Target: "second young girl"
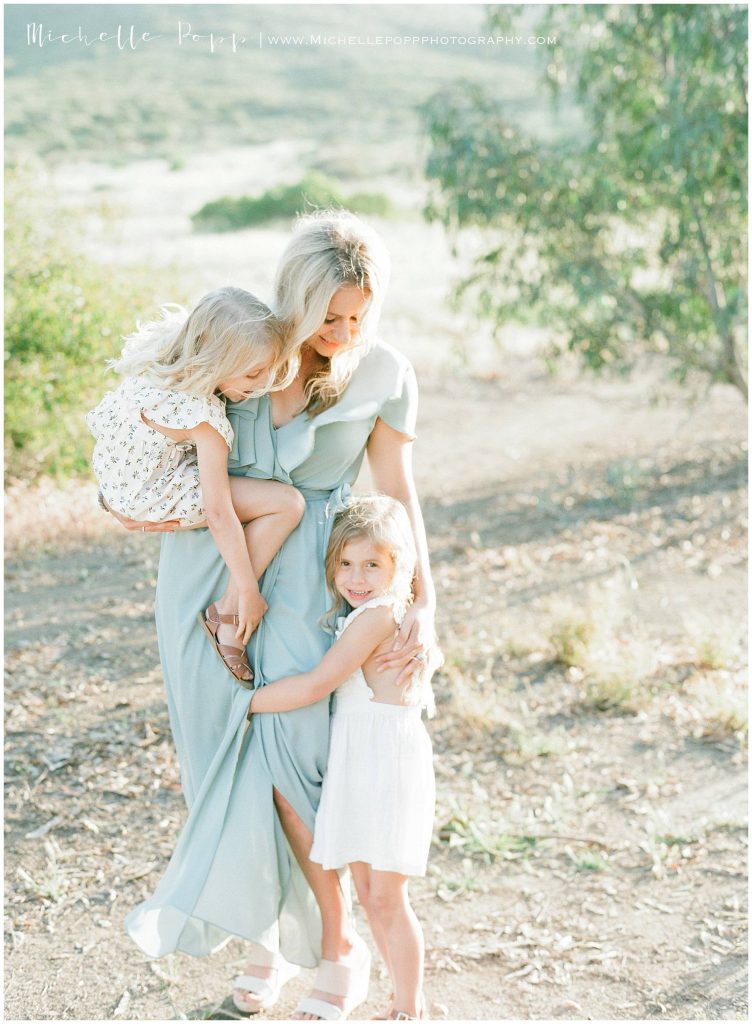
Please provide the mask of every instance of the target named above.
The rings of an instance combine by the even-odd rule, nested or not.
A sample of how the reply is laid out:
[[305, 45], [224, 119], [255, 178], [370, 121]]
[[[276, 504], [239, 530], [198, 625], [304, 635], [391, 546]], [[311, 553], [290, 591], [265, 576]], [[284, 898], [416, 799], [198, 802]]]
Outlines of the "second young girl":
[[207, 294], [188, 316], [180, 307], [128, 337], [120, 359], [112, 365], [125, 380], [85, 417], [96, 442], [92, 461], [105, 508], [143, 523], [175, 521], [182, 528], [208, 527], [229, 570], [230, 580], [226, 594], [199, 614], [201, 622], [224, 665], [241, 684], [250, 687], [253, 676], [245, 648], [266, 607], [256, 582], [301, 518], [306, 504], [297, 489], [280, 482], [228, 476], [227, 466], [234, 433], [225, 412], [225, 398], [237, 403], [268, 391], [283, 363], [284, 341], [280, 325], [266, 305], [242, 288], [226, 287]]
[[[327, 586], [335, 601], [326, 621], [335, 626], [336, 641], [314, 670], [257, 688], [251, 696], [249, 714], [287, 711], [314, 703], [335, 691], [335, 706], [328, 759], [310, 857], [326, 869], [349, 867], [376, 943], [388, 969], [394, 989], [386, 1020], [422, 1017], [423, 933], [408, 898], [408, 876], [425, 874], [433, 824], [435, 790], [431, 742], [421, 718], [422, 707], [433, 713], [433, 702], [427, 667], [421, 664], [408, 685], [397, 685], [398, 671], [377, 673], [376, 658], [389, 649], [412, 597], [411, 584], [417, 559], [410, 524], [404, 506], [390, 497], [376, 496], [355, 499], [335, 518], [325, 563]], [[370, 959], [362, 940], [346, 964], [320, 965], [321, 988], [331, 993], [335, 966], [342, 1009], [316, 998], [304, 999], [296, 1011], [330, 1019], [345, 1015], [366, 998]]]

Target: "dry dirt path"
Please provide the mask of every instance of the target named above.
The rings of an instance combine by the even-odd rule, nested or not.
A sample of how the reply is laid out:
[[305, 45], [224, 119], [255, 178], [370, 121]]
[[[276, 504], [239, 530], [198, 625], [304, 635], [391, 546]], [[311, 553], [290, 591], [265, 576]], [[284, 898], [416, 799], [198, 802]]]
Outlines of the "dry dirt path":
[[[427, 939], [426, 993], [454, 1019], [601, 1018], [746, 1019], [746, 736], [742, 709], [746, 455], [743, 411], [734, 394], [720, 389], [693, 412], [677, 401], [654, 407], [645, 403], [643, 383], [553, 385], [529, 374], [512, 381], [425, 381], [416, 459], [440, 597], [440, 630], [448, 662], [437, 682], [439, 713], [431, 724], [437, 758], [438, 796], [435, 843], [429, 875], [411, 886]], [[6, 1019], [228, 1019], [228, 980], [243, 963], [239, 941], [206, 961], [180, 956], [149, 963], [125, 938], [121, 919], [154, 888], [185, 816], [162, 693], [152, 616], [158, 541], [117, 535], [87, 512], [47, 550], [36, 550], [41, 506], [15, 503], [8, 510], [11, 542], [23, 532], [32, 545], [9, 561], [7, 582], [6, 941]], [[269, 1019], [284, 1019], [312, 977], [308, 972], [288, 986]], [[375, 971], [364, 1019], [384, 1005], [387, 981]], [[63, 525], [82, 500], [71, 490], [53, 501]]]

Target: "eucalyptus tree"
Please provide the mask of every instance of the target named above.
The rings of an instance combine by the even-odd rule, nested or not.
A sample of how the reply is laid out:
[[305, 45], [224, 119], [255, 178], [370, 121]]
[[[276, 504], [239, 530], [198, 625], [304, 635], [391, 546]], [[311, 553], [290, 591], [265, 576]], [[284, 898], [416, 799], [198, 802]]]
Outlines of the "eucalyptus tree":
[[[484, 244], [459, 292], [498, 327], [510, 321], [531, 318], [550, 329], [553, 356], [567, 349], [580, 353], [588, 366], [628, 369], [646, 352], [663, 354], [673, 374], [683, 381], [694, 371], [731, 384], [747, 396], [746, 347], [747, 10], [739, 5], [596, 5], [551, 7], [537, 28], [538, 37], [557, 39], [547, 47], [543, 73], [557, 130], [544, 139], [522, 129], [498, 99], [473, 86], [460, 84], [432, 99], [424, 110], [431, 141], [426, 171], [432, 187], [425, 213], [456, 232], [475, 227]], [[519, 8], [490, 8], [489, 28], [507, 32]], [[578, 107], [580, 130], [567, 131], [567, 121]]]

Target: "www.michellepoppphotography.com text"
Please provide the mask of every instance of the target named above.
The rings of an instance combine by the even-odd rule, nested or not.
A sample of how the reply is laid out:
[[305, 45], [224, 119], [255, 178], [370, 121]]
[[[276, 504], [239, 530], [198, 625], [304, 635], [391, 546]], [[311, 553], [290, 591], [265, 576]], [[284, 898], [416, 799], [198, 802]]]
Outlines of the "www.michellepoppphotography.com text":
[[236, 53], [242, 48], [330, 46], [464, 46], [497, 47], [533, 45], [556, 45], [556, 37], [546, 36], [459, 34], [426, 33], [421, 35], [324, 33], [284, 34], [199, 31], [188, 21], [178, 21], [174, 35], [168, 36], [139, 30], [134, 24], [118, 26], [112, 30], [98, 32], [84, 29], [79, 25], [69, 32], [52, 32], [40, 22], [29, 22], [26, 27], [27, 46], [41, 49], [53, 45], [92, 47], [105, 46], [123, 52], [133, 51], [160, 40], [172, 41], [179, 47], [187, 49], [202, 49], [211, 53], [224, 52]]

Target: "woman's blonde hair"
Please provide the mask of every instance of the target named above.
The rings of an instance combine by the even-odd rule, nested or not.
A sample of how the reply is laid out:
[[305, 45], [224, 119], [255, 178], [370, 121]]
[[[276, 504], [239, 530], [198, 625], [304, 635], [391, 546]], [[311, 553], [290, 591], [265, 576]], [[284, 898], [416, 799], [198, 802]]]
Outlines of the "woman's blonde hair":
[[190, 313], [178, 305], [163, 306], [161, 319], [138, 325], [137, 331], [127, 336], [120, 359], [108, 364], [123, 376], [145, 376], [157, 386], [199, 395], [212, 395], [221, 381], [246, 373], [262, 363], [270, 361], [270, 374], [266, 386], [259, 388], [257, 395], [267, 390], [284, 357], [285, 333], [280, 322], [265, 304], [248, 292], [236, 287], [223, 287], [204, 296]]
[[378, 234], [356, 216], [345, 210], [320, 212], [299, 217], [293, 237], [282, 254], [275, 282], [276, 312], [287, 328], [289, 361], [297, 365], [302, 344], [322, 328], [332, 296], [343, 286], [354, 285], [365, 293], [367, 301], [360, 327], [361, 345], [332, 357], [323, 368], [307, 381], [305, 395], [309, 416], [321, 412], [335, 404], [346, 388], [360, 359], [372, 345], [389, 277], [390, 263], [388, 252]]
[[325, 574], [326, 584], [334, 602], [324, 618], [324, 623], [331, 628], [339, 615], [345, 614], [350, 608], [335, 586], [335, 576], [345, 545], [352, 540], [366, 538], [392, 558], [394, 565], [394, 574], [388, 591], [405, 607], [413, 601], [412, 583], [417, 557], [412, 529], [405, 507], [398, 501], [383, 494], [352, 498], [349, 504], [336, 515], [325, 558]]

